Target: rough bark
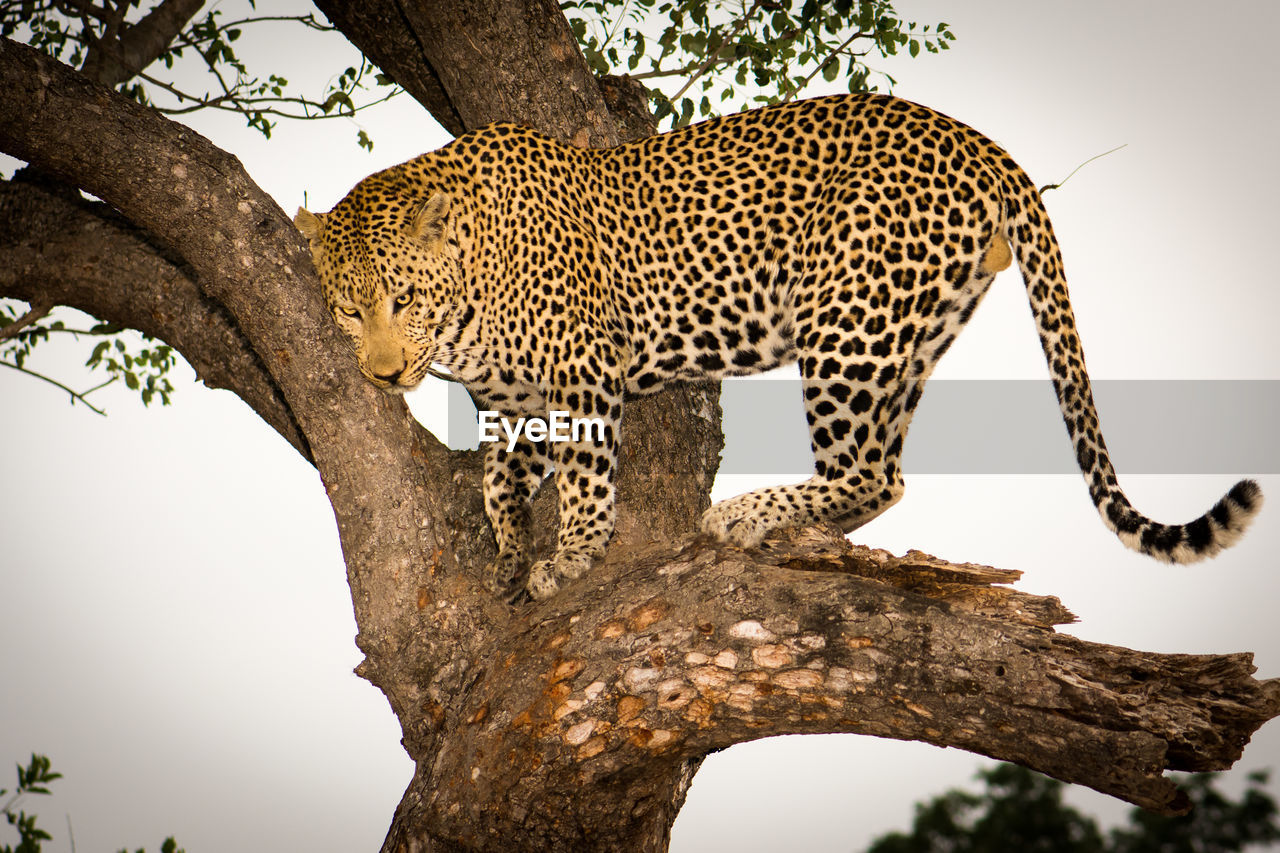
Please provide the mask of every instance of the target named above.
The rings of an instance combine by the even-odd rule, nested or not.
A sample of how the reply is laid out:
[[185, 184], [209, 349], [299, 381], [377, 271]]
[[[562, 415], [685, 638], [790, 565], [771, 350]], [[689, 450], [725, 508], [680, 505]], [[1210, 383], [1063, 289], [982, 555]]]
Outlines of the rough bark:
[[774, 733], [855, 732], [953, 746], [1020, 763], [1166, 814], [1185, 809], [1185, 798], [1161, 771], [1223, 769], [1239, 756], [1249, 732], [1280, 710], [1280, 681], [1255, 682], [1250, 656], [1158, 655], [1085, 642], [1054, 633], [1051, 625], [1074, 619], [1059, 602], [992, 585], [1015, 580], [1019, 572], [948, 563], [913, 551], [903, 558], [849, 545], [835, 529], [807, 527], [746, 553], [700, 539], [678, 540], [605, 568], [586, 583], [575, 585], [516, 626], [517, 636], [477, 661], [476, 682], [444, 751], [434, 756], [428, 784], [399, 825], [431, 827], [469, 850], [661, 850], [644, 833], [650, 813], [667, 807], [666, 791], [689, 757]]
[[391, 74], [390, 66], [414, 69], [411, 79], [421, 78], [416, 61], [396, 52], [411, 42], [419, 46], [422, 60], [438, 80], [439, 92], [433, 89], [424, 104], [452, 132], [454, 119], [469, 131], [498, 120], [519, 121], [577, 145], [611, 146], [619, 139], [594, 77], [590, 74], [566, 21], [554, 0], [474, 0], [470, 2], [428, 3], [421, 0], [377, 0], [371, 4], [381, 30], [373, 30], [366, 22], [365, 9], [333, 0], [321, 0], [316, 4], [338, 28], [354, 34], [353, 41], [377, 64]]
[[305, 439], [269, 373], [224, 308], [201, 294], [183, 260], [148, 242], [147, 236], [101, 203], [90, 203], [54, 185], [21, 179], [0, 184], [0, 257], [0, 294], [34, 304], [73, 305], [101, 319], [141, 331], [166, 342], [182, 353], [208, 387], [234, 390], [305, 457], [310, 453]]
[[[1159, 811], [1177, 811], [1184, 805], [1162, 771], [1229, 767], [1258, 725], [1280, 712], [1280, 684], [1252, 680], [1249, 656], [1177, 656], [1140, 653], [1059, 636], [1050, 626], [1070, 619], [1060, 604], [1000, 587], [1018, 573], [853, 549], [830, 529], [798, 529], [749, 553], [683, 535], [704, 505], [716, 450], [714, 399], [695, 387], [629, 407], [621, 471], [620, 532], [605, 564], [552, 600], [509, 610], [481, 592], [476, 580], [493, 547], [481, 513], [477, 455], [451, 453], [412, 421], [399, 398], [379, 394], [360, 378], [321, 305], [306, 249], [283, 212], [245, 175], [238, 161], [201, 138], [20, 45], [0, 39], [0, 148], [102, 198], [135, 227], [100, 238], [144, 284], [145, 309], [122, 306], [134, 284], [91, 269], [61, 285], [58, 302], [157, 315], [156, 334], [179, 337], [184, 305], [206, 305], [226, 344], [194, 334], [178, 348], [194, 359], [226, 347], [255, 355], [257, 367], [226, 376], [227, 385], [246, 398], [268, 386], [310, 449], [338, 517], [364, 659], [357, 671], [382, 689], [398, 717], [417, 772], [398, 808], [383, 850], [662, 850], [693, 771], [706, 751], [771, 734], [844, 731], [923, 740], [1014, 760]], [[523, 39], [553, 31], [558, 11], [539, 0], [489, 0], [482, 18], [469, 3], [434, 3], [430, 26], [415, 3], [393, 6], [404, 29], [422, 49], [405, 67], [435, 69], [446, 102], [464, 124], [496, 112], [578, 141], [616, 138], [594, 87], [551, 100], [563, 77], [528, 56], [546, 47]], [[87, 256], [97, 222], [77, 225], [72, 212], [42, 199], [37, 206], [73, 226], [65, 240], [0, 231], [0, 243], [24, 253], [29, 278], [0, 278], [0, 295], [38, 285], [38, 263], [68, 265]], [[545, 115], [517, 111], [544, 102], [560, 104]]]

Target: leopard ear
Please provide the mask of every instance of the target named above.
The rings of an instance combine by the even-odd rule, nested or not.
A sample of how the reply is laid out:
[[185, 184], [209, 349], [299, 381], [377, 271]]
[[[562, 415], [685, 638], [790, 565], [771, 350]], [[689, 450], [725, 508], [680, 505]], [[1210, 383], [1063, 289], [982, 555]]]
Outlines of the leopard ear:
[[300, 233], [311, 242], [315, 242], [320, 239], [323, 228], [323, 221], [320, 215], [313, 214], [304, 208], [300, 207], [295, 215], [293, 222]]
[[435, 192], [414, 215], [409, 225], [409, 233], [426, 244], [431, 249], [438, 250], [443, 247], [446, 228], [448, 224], [450, 201], [448, 196], [442, 192]]

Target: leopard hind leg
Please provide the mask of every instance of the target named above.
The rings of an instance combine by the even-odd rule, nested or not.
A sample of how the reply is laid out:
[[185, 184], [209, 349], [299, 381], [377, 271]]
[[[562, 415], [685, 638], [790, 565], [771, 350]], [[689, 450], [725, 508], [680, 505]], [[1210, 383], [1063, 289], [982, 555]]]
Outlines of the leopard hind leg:
[[[899, 463], [903, 434], [917, 395], [908, 394], [903, 386], [878, 387], [873, 377], [884, 373], [885, 363], [854, 363], [846, 374], [828, 360], [804, 356], [800, 360], [805, 405], [815, 463], [815, 475], [801, 483], [763, 488], [716, 504], [703, 515], [702, 530], [743, 548], [757, 545], [769, 531], [782, 526], [830, 521], [848, 532], [878, 516], [901, 498], [904, 488]], [[869, 373], [870, 381], [857, 378]]]

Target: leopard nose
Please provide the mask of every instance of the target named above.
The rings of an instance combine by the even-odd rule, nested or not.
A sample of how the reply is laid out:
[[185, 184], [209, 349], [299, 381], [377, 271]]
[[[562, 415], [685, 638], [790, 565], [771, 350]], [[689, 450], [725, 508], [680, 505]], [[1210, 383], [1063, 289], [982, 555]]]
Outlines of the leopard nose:
[[394, 385], [402, 374], [404, 369], [402, 368], [390, 373], [384, 374], [375, 373], [374, 375], [378, 380], [383, 381], [390, 385]]

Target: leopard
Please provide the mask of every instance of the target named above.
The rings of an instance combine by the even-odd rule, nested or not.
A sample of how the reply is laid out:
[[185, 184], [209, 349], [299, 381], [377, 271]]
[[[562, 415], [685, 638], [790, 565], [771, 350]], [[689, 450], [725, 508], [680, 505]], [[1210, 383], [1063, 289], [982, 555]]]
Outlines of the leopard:
[[[1183, 525], [1155, 522], [1135, 509], [1121, 489], [1101, 431], [1059, 248], [1043, 199], [1026, 172], [993, 140], [943, 113], [889, 94], [860, 94], [803, 99], [715, 118], [610, 148], [578, 148], [516, 123], [500, 122], [466, 134], [437, 150], [364, 178], [327, 214], [299, 209], [294, 223], [309, 245], [325, 301], [369, 382], [389, 392], [405, 392], [441, 369], [468, 389], [476, 403], [513, 420], [561, 412], [603, 424], [573, 441], [494, 441], [484, 449], [483, 504], [498, 548], [482, 582], [508, 600], [546, 599], [601, 560], [615, 524], [615, 477], [625, 400], [683, 381], [712, 381], [797, 363], [814, 462], [813, 475], [802, 482], [759, 489], [712, 505], [701, 518], [701, 530], [732, 546], [750, 550], [777, 528], [829, 522], [850, 533], [886, 511], [903, 497], [902, 445], [926, 381], [1001, 271], [1017, 263], [1078, 467], [1101, 520], [1127, 547], [1169, 563], [1189, 563], [1214, 555], [1238, 540], [1263, 504], [1257, 481], [1241, 479], [1205, 514]], [[560, 511], [553, 554], [535, 562], [531, 550], [531, 502], [544, 481], [553, 477]]]

